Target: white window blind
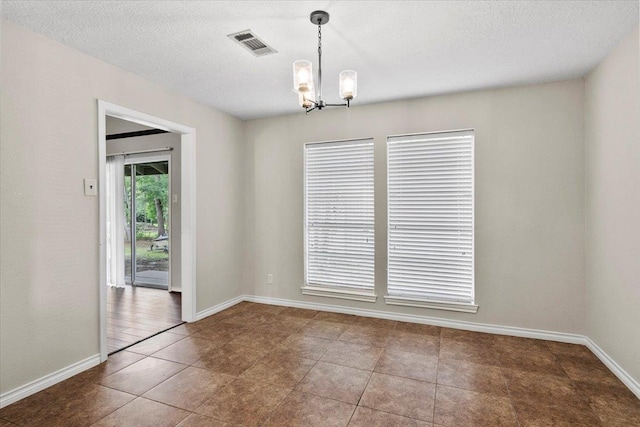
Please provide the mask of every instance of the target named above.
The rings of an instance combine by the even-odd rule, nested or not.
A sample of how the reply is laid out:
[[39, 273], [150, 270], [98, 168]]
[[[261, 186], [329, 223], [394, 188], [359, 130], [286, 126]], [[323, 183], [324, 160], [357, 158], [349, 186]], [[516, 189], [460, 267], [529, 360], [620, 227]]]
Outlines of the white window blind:
[[473, 153], [474, 135], [472, 130], [392, 137], [388, 139], [388, 295], [410, 299], [458, 304], [474, 304], [473, 238]]
[[310, 286], [357, 291], [368, 291], [373, 293], [374, 285], [374, 164], [373, 143], [372, 139], [322, 143], [310, 143], [305, 145], [305, 191], [306, 285]]

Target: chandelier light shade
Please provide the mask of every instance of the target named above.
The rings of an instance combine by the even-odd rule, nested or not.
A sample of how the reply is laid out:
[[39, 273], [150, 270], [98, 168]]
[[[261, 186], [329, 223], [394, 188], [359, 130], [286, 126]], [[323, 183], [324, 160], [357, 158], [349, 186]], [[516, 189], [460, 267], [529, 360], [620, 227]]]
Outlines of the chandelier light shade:
[[293, 66], [294, 78], [294, 90], [301, 93], [308, 92], [313, 88], [313, 74], [312, 65], [310, 61], [304, 60], [301, 60], [294, 62]]
[[357, 72], [350, 70], [342, 71], [339, 76], [339, 89], [340, 97], [347, 103], [337, 104], [326, 103], [322, 98], [322, 39], [321, 26], [329, 22], [329, 14], [324, 11], [313, 11], [310, 16], [310, 22], [318, 26], [318, 88], [316, 92], [313, 77], [313, 68], [311, 62], [306, 60], [300, 60], [293, 63], [293, 89], [297, 92], [299, 105], [304, 108], [307, 113], [316, 109], [321, 110], [326, 107], [341, 106], [349, 107], [351, 101], [357, 96]]
[[350, 100], [354, 99], [357, 95], [357, 73], [352, 70], [345, 70], [340, 73], [340, 78], [339, 93], [341, 98], [346, 100]]

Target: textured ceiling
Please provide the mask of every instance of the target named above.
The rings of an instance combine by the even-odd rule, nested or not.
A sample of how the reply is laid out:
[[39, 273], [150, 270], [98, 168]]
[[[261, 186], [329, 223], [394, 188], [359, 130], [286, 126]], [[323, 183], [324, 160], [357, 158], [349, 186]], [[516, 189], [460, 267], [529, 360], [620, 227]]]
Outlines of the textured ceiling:
[[[584, 76], [628, 33], [638, 24], [638, 1], [260, 1], [6, 1], [2, 2], [2, 16], [32, 30], [243, 119], [301, 112], [292, 88], [292, 61], [308, 58], [317, 67], [317, 30], [309, 21], [309, 13], [319, 8], [331, 13], [330, 22], [323, 27], [323, 91], [325, 102], [338, 102], [338, 72], [344, 69], [358, 70], [358, 95], [355, 105], [468, 90], [542, 82]], [[279, 53], [256, 58], [225, 35], [250, 28]]]

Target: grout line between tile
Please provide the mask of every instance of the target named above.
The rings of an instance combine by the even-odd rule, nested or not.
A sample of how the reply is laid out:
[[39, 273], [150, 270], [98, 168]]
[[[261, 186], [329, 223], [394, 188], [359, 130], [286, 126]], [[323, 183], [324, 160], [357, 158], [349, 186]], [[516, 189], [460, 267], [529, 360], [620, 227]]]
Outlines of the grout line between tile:
[[346, 425], [348, 426], [350, 423], [358, 407], [357, 403], [355, 406], [354, 404], [353, 410], [350, 417], [349, 416], [349, 420], [348, 420]]
[[507, 369], [502, 367], [498, 367], [501, 376], [504, 384], [507, 391], [508, 396], [511, 409], [516, 421], [516, 424], [520, 427], [520, 423], [513, 399], [511, 395], [511, 392], [507, 382], [504, 374], [503, 369]]
[[438, 354], [436, 364], [435, 386], [434, 393], [434, 400], [432, 414], [432, 423], [435, 423], [435, 417], [437, 401], [438, 383], [438, 377], [440, 361], [440, 355], [442, 347], [443, 329], [441, 328], [440, 330], [438, 346]]
[[[123, 392], [134, 396], [133, 399], [130, 400], [126, 402], [122, 405], [116, 408], [107, 414], [97, 420], [93, 423], [90, 425], [93, 425], [97, 423], [108, 416], [120, 409], [136, 400], [139, 396], [135, 395], [131, 393]], [[109, 388], [111, 387], [104, 386], [103, 387]], [[120, 390], [116, 390], [121, 392], [123, 391]]]

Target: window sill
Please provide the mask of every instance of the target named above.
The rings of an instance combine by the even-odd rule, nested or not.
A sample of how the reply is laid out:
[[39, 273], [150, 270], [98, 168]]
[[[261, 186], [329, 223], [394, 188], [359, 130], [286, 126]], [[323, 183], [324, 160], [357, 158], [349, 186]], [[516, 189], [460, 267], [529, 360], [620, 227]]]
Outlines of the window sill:
[[337, 289], [333, 289], [310, 286], [303, 286], [301, 289], [302, 294], [306, 295], [327, 297], [360, 301], [375, 303], [378, 297], [372, 292]]
[[384, 296], [386, 304], [391, 305], [395, 305], [415, 307], [435, 309], [462, 312], [473, 313], [473, 314], [477, 313], [479, 306], [474, 304], [466, 303], [442, 302], [431, 300], [426, 300], [414, 298], [398, 296], [388, 296]]

